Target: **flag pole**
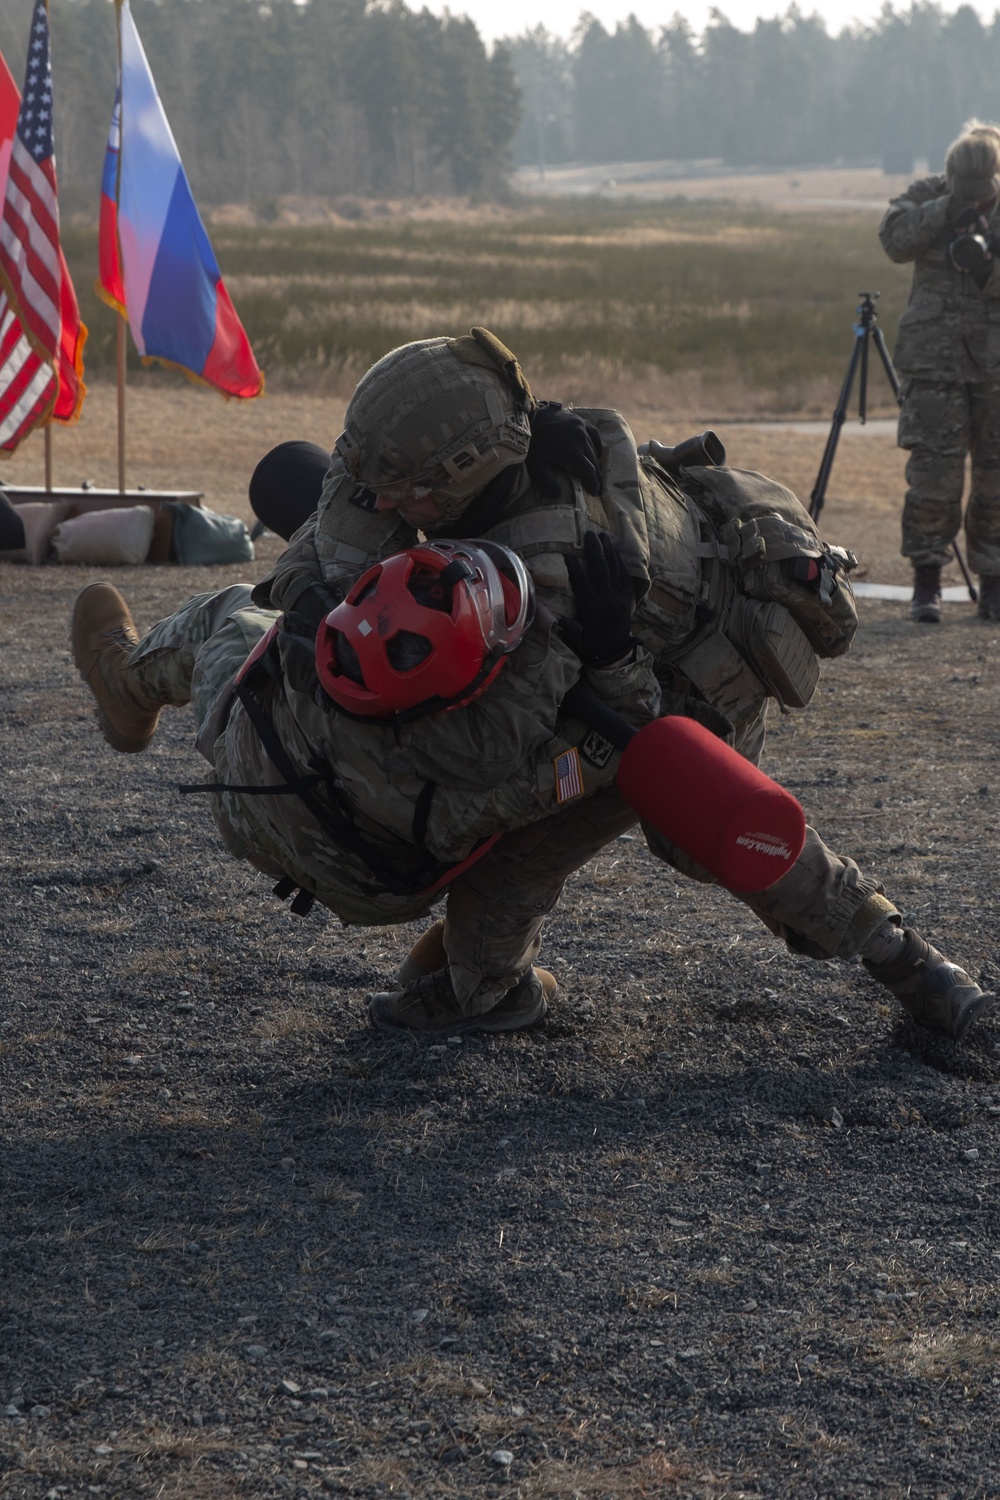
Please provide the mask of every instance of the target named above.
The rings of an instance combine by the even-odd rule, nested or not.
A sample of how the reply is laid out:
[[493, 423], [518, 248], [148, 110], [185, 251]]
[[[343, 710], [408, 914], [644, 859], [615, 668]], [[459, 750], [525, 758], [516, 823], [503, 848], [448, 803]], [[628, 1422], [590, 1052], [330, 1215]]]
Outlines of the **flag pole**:
[[126, 317], [120, 312], [117, 319], [117, 425], [118, 447], [118, 487], [120, 495], [126, 492], [125, 468], [125, 387], [127, 346], [126, 341]]
[[51, 425], [47, 424], [44, 428], [44, 488], [47, 493], [51, 493], [52, 489], [52, 438]]

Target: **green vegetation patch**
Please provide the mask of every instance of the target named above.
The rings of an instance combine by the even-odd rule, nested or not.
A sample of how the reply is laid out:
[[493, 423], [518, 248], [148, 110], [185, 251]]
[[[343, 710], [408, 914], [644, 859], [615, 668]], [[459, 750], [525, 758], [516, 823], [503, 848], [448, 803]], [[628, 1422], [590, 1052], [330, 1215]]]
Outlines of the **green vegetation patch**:
[[[723, 377], [773, 392], [794, 409], [796, 388], [818, 380], [838, 383], [851, 349], [853, 312], [859, 290], [882, 290], [881, 321], [891, 341], [906, 294], [909, 272], [888, 262], [880, 248], [874, 214], [776, 214], [680, 200], [633, 208], [588, 201], [544, 206], [540, 212], [480, 223], [431, 221], [290, 227], [216, 228], [212, 235], [229, 288], [270, 382], [320, 388], [344, 385], [395, 344], [484, 324], [508, 342], [535, 376], [594, 367], [698, 376], [708, 384]], [[113, 317], [91, 297], [84, 314], [91, 327], [88, 372], [112, 374], [114, 361]], [[82, 296], [90, 283], [96, 253], [92, 234], [78, 229], [68, 236], [67, 250]]]

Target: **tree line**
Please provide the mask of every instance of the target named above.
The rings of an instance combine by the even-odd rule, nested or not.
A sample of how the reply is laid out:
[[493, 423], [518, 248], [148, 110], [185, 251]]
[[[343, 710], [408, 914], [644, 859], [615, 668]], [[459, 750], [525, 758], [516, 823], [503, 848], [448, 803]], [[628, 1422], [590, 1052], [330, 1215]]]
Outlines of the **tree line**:
[[734, 166], [771, 166], [871, 162], [904, 173], [922, 158], [939, 171], [945, 149], [968, 117], [1000, 118], [1000, 12], [985, 24], [968, 4], [947, 16], [936, 3], [916, 3], [897, 13], [887, 3], [875, 23], [830, 34], [819, 17], [803, 15], [795, 4], [779, 19], [758, 20], [751, 31], [738, 31], [718, 9], [699, 37], [679, 15], [659, 30], [644, 29], [632, 16], [610, 30], [591, 15], [582, 16], [573, 39], [564, 42], [540, 27], [505, 42], [521, 92], [523, 117], [513, 145], [519, 163], [719, 159]]
[[[611, 28], [585, 13], [570, 40], [558, 39], [541, 26], [487, 48], [471, 20], [410, 9], [398, 0], [132, 0], [133, 13], [199, 203], [244, 202], [260, 207], [284, 194], [392, 196], [449, 193], [497, 196], [511, 164], [715, 159], [737, 167], [876, 162], [900, 172], [924, 158], [934, 167], [967, 117], [1000, 117], [1000, 13], [986, 23], [966, 4], [950, 15], [925, 0], [897, 13], [887, 4], [876, 22], [830, 34], [821, 20], [791, 6], [785, 15], [741, 32], [717, 10], [700, 36], [679, 16], [654, 31], [630, 17]], [[63, 210], [94, 212], [114, 88], [116, 51], [114, 8], [109, 0], [51, 0], [57, 158]], [[20, 85], [32, 0], [0, 0], [0, 48]]]
[[[201, 203], [244, 202], [258, 205], [283, 194], [344, 195], [492, 194], [500, 189], [519, 115], [518, 92], [504, 47], [487, 50], [475, 26], [466, 19], [413, 11], [398, 0], [374, 6], [355, 0], [131, 0], [134, 18], [197, 200]], [[114, 6], [107, 0], [50, 0], [57, 164], [62, 207], [95, 211], [115, 85], [116, 45]], [[32, 0], [0, 0], [0, 47], [19, 87], [23, 78]]]

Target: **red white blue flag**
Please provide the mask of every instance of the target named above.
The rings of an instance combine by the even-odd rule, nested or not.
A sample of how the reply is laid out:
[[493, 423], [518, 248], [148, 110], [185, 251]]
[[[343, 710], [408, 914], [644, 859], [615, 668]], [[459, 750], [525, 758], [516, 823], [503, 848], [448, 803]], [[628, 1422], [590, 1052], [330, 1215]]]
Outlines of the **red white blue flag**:
[[579, 755], [575, 745], [554, 759], [557, 804], [561, 804], [583, 795], [583, 783]]
[[101, 199], [98, 294], [126, 315], [140, 357], [172, 365], [231, 396], [251, 398], [262, 394], [264, 381], [249, 342], [224, 285], [216, 258], [199, 214], [127, 0], [116, 0], [119, 28], [119, 83], [106, 154]]
[[0, 228], [0, 448], [11, 453], [35, 427], [53, 420], [65, 423], [75, 422], [86, 391], [82, 378], [82, 352], [87, 332], [80, 319], [75, 291], [61, 250], [53, 133], [53, 108], [47, 0], [36, 0], [32, 19], [23, 99], [19, 95], [5, 63], [0, 57], [0, 180], [4, 192]]

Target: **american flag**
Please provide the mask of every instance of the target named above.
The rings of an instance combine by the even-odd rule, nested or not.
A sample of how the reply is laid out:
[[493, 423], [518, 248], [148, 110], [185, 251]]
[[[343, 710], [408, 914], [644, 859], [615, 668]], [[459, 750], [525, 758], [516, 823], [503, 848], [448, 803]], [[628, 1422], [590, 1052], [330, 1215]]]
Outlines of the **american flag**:
[[561, 804], [583, 794], [583, 787], [580, 760], [575, 746], [554, 759], [557, 803]]
[[53, 133], [48, 0], [36, 0], [32, 20], [24, 90], [13, 136], [0, 228], [0, 447], [11, 452], [34, 427], [49, 420], [73, 421], [83, 397], [82, 348], [86, 333], [80, 322], [76, 297], [61, 253]]

